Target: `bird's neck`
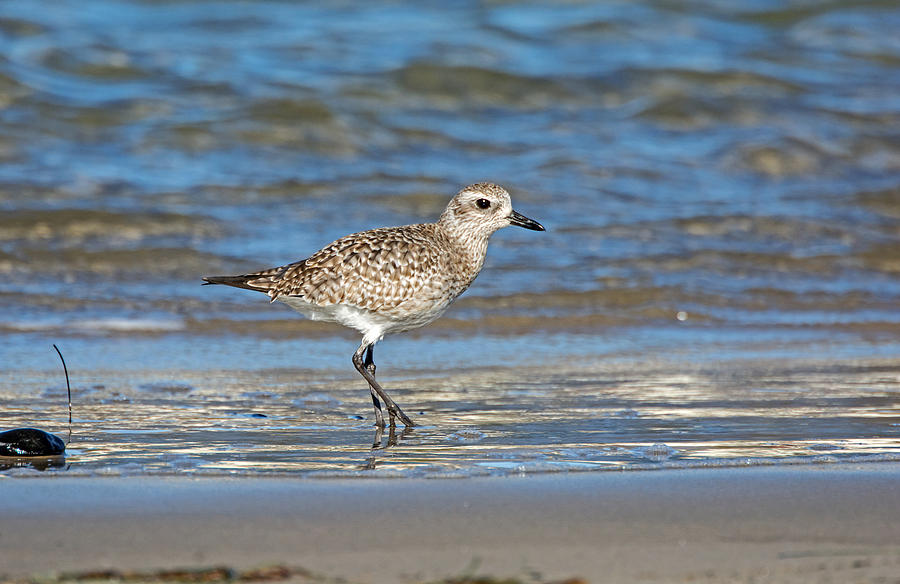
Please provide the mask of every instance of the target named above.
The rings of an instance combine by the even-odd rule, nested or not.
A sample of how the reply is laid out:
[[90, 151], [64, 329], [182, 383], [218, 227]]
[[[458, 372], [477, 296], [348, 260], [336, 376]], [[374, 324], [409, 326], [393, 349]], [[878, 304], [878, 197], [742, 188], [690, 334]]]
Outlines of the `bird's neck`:
[[466, 286], [475, 278], [482, 268], [485, 260], [490, 234], [464, 229], [454, 229], [454, 226], [438, 223], [438, 228], [457, 250], [458, 257], [463, 258], [465, 265], [460, 273], [468, 276]]

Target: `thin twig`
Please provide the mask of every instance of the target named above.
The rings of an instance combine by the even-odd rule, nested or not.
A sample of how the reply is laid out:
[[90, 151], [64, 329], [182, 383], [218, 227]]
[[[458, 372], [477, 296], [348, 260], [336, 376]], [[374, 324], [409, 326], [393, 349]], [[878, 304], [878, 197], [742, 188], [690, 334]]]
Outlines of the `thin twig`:
[[65, 361], [62, 354], [55, 343], [53, 347], [59, 355], [64, 369], [67, 387], [68, 402], [69, 426], [69, 438], [71, 439], [72, 411], [72, 405], [71, 390], [68, 373]]

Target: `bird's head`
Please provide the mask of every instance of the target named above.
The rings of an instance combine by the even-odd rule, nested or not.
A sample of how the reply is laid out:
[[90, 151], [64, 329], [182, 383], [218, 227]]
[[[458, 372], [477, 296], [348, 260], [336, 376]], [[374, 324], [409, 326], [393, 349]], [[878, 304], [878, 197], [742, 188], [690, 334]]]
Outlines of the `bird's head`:
[[491, 183], [476, 183], [463, 188], [449, 203], [440, 218], [439, 223], [452, 232], [463, 235], [487, 238], [497, 230], [512, 225], [543, 232], [545, 227], [513, 210], [509, 193], [501, 186]]

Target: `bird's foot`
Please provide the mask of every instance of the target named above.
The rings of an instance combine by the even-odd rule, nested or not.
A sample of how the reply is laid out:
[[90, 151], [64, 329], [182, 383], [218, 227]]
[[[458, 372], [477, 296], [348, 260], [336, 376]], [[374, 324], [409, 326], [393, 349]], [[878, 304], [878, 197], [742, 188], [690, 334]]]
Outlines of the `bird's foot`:
[[407, 427], [414, 427], [415, 423], [395, 404], [393, 404], [393, 407], [388, 407], [388, 409], [390, 420], [390, 427], [396, 427], [395, 417], [400, 419], [401, 422]]

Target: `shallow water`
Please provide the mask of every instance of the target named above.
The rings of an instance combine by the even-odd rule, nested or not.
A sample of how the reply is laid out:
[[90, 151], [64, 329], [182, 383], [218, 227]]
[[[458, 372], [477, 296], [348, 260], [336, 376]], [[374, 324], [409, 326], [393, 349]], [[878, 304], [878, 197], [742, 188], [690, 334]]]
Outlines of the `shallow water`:
[[[124, 384], [95, 383], [76, 387], [75, 419], [68, 437], [63, 407], [47, 408], [46, 404], [64, 402], [64, 387], [36, 374], [12, 397], [7, 394], [6, 418], [39, 422], [71, 440], [66, 460], [54, 460], [52, 469], [85, 475], [180, 474], [300, 474], [304, 476], [457, 477], [567, 471], [615, 470], [900, 460], [900, 363], [839, 366], [816, 364], [738, 363], [677, 370], [677, 363], [607, 363], [596, 367], [550, 371], [524, 367], [515, 370], [498, 368], [404, 377], [391, 391], [419, 426], [375, 433], [367, 394], [359, 381], [297, 370], [271, 370], [252, 375], [235, 371], [201, 374], [184, 370], [161, 381], [159, 372], [135, 372]], [[35, 469], [22, 464], [13, 474], [33, 475]], [[97, 373], [97, 380], [117, 379], [115, 373]]]
[[517, 209], [547, 225], [546, 234], [508, 228], [494, 236], [484, 273], [443, 318], [425, 329], [385, 340], [377, 349], [378, 373], [408, 411], [423, 411], [423, 426], [377, 454], [375, 472], [467, 474], [731, 461], [801, 461], [820, 456], [893, 456], [896, 450], [900, 321], [900, 77], [899, 10], [893, 2], [570, 3], [348, 4], [98, 1], [90, 4], [9, 0], [0, 9], [0, 429], [31, 424], [59, 430], [61, 376], [51, 343], [60, 345], [72, 369], [78, 414], [68, 472], [260, 472], [291, 471], [354, 472], [372, 457], [368, 400], [349, 363], [357, 336], [306, 320], [247, 291], [198, 286], [200, 275], [236, 272], [298, 260], [339, 236], [369, 227], [432, 220], [459, 186], [485, 178], [509, 186]]

